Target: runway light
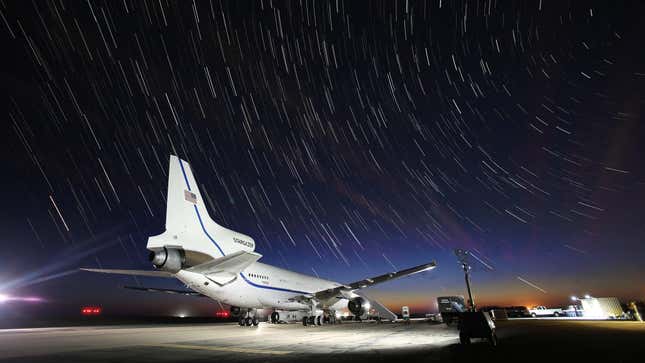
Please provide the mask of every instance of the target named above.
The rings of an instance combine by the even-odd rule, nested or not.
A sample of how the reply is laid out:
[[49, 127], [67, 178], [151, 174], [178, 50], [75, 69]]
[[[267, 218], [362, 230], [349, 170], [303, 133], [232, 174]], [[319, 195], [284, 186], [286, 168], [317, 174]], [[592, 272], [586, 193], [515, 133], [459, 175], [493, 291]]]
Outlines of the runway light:
[[81, 308], [81, 314], [84, 315], [88, 316], [93, 315], [100, 315], [102, 311], [102, 308], [100, 307], [90, 306], [86, 306]]
[[221, 318], [228, 318], [230, 315], [231, 314], [227, 311], [218, 311], [215, 313], [216, 317]]

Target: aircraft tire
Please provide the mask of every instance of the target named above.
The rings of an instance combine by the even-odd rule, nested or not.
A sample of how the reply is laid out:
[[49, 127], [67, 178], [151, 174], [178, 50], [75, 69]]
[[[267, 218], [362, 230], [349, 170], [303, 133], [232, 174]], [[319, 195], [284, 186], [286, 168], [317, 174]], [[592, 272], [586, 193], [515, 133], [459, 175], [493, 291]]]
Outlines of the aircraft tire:
[[255, 318], [252, 318], [252, 325], [254, 326], [258, 326], [259, 322], [258, 318], [257, 317], [253, 317]]
[[307, 326], [307, 324], [308, 316], [307, 318], [306, 316], [302, 318], [302, 322], [303, 326]]
[[271, 322], [275, 324], [279, 323], [280, 319], [280, 316], [278, 312], [273, 312], [271, 315]]
[[246, 317], [248, 318], [245, 318], [244, 325], [247, 326], [251, 326], [252, 324], [252, 319], [250, 317]]
[[462, 345], [466, 345], [471, 343], [470, 337], [465, 333], [464, 332], [460, 332], [459, 336], [460, 342]]

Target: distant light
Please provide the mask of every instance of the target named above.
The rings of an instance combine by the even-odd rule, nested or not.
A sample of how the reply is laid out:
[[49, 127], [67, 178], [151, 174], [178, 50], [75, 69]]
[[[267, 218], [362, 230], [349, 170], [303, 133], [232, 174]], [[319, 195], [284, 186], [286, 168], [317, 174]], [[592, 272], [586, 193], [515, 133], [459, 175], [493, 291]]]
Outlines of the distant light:
[[178, 317], [180, 318], [184, 318], [187, 316], [184, 314], [179, 314]]
[[86, 306], [81, 308], [81, 314], [84, 315], [88, 316], [91, 315], [100, 315], [102, 311], [102, 309], [101, 307], [93, 306]]
[[588, 294], [585, 294], [584, 297], [585, 299], [589, 299], [592, 297]]
[[575, 296], [571, 296], [571, 300], [573, 301], [577, 301], [579, 299]]
[[0, 303], [2, 303], [8, 300], [9, 300], [9, 296], [2, 294], [0, 294]]
[[227, 311], [218, 311], [215, 313], [216, 317], [221, 318], [228, 318], [230, 315], [231, 314]]

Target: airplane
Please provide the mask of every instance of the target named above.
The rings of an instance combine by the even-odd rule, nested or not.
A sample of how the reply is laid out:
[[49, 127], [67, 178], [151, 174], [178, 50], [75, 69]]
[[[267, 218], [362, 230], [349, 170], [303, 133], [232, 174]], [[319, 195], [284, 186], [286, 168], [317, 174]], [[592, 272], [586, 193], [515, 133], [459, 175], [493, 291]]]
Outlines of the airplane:
[[320, 325], [337, 322], [336, 313], [346, 307], [358, 321], [372, 309], [381, 317], [395, 321], [397, 316], [380, 303], [366, 296], [362, 289], [380, 283], [434, 269], [436, 265], [435, 261], [410, 268], [345, 284], [303, 274], [258, 262], [262, 255], [255, 251], [256, 244], [253, 238], [221, 226], [210, 217], [189, 163], [171, 154], [169, 169], [165, 232], [148, 238], [147, 247], [154, 270], [134, 270], [81, 268], [86, 271], [113, 274], [175, 278], [181, 281], [189, 290], [180, 290], [124, 286], [130, 289], [204, 296], [231, 306], [231, 314], [240, 316], [239, 326], [259, 325], [258, 309], [268, 309], [273, 311], [270, 317], [272, 323], [280, 322], [280, 311], [302, 312], [302, 325]]

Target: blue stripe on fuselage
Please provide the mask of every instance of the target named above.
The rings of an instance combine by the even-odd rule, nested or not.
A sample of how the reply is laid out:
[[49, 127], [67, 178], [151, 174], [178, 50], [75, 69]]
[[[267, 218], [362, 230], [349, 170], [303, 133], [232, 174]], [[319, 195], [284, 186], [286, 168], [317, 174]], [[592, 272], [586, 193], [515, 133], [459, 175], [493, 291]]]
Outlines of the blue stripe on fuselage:
[[292, 290], [284, 288], [280, 288], [262, 285], [261, 285], [254, 283], [247, 278], [244, 274], [240, 273], [240, 276], [249, 284], [257, 288], [271, 289], [272, 290], [287, 292], [301, 294], [308, 294], [307, 292]]

